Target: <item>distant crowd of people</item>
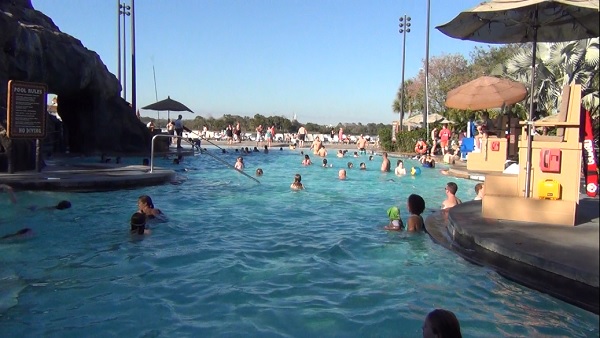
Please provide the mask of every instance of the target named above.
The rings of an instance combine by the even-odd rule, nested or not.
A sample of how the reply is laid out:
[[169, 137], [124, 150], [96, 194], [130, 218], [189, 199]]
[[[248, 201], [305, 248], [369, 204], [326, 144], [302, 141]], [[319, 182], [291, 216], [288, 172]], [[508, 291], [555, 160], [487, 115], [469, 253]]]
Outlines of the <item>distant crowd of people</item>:
[[[423, 198], [416, 194], [411, 194], [407, 200], [407, 208], [409, 212], [406, 225], [403, 222], [400, 217], [400, 209], [395, 206], [388, 209], [387, 212], [390, 223], [384, 228], [387, 230], [419, 232], [424, 230], [424, 222], [421, 215], [425, 209], [425, 202]], [[448, 209], [462, 202], [456, 195], [459, 186], [453, 182], [448, 182], [445, 188], [445, 200], [442, 202], [441, 209]], [[322, 158], [321, 166], [328, 168], [333, 167], [326, 157], [328, 155], [324, 145], [320, 138], [316, 137], [310, 145], [307, 150], [314, 155]], [[352, 157], [356, 158], [366, 154], [366, 141], [362, 135], [358, 138], [357, 147], [357, 151], [353, 152]], [[418, 158], [423, 167], [435, 168], [435, 161], [429, 152]], [[381, 172], [391, 172], [391, 163], [387, 152], [382, 152], [382, 160], [380, 168]], [[305, 186], [302, 181], [302, 177], [299, 173], [294, 176], [293, 182], [289, 185], [291, 190], [304, 190]], [[408, 175], [402, 159], [398, 159], [393, 173], [398, 176]], [[355, 165], [351, 162], [347, 162], [347, 168], [342, 168], [338, 170], [338, 180], [346, 180], [348, 177], [347, 169], [352, 169]], [[303, 149], [300, 153], [302, 157], [301, 166], [308, 166], [313, 165], [310, 155], [305, 153]], [[235, 169], [243, 171], [245, 167], [243, 156], [239, 156], [234, 165]], [[342, 158], [346, 157], [349, 152], [348, 150], [338, 149], [335, 157]], [[477, 199], [481, 199], [483, 195], [482, 183], [476, 186]], [[261, 176], [265, 173], [262, 168], [256, 170], [256, 176]], [[365, 162], [361, 162], [359, 166], [360, 170], [366, 170], [367, 166]], [[411, 174], [415, 175], [418, 172], [414, 166], [411, 170]], [[368, 160], [373, 162], [373, 156], [369, 155]], [[296, 149], [296, 145], [292, 145], [289, 149]], [[268, 145], [263, 152], [268, 153]], [[255, 153], [259, 150], [255, 147]]]

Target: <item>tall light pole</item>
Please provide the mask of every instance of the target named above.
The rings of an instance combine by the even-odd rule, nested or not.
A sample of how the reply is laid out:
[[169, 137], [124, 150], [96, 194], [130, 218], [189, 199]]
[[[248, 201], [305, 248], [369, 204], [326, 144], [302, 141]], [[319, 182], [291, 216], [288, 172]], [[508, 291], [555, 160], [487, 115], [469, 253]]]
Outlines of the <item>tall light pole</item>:
[[424, 117], [426, 122], [426, 139], [430, 138], [428, 117], [429, 109], [429, 53], [430, 19], [430, 0], [427, 0], [426, 13], [427, 11], [426, 28], [426, 46], [425, 69], [425, 99], [426, 97]]
[[[132, 75], [131, 84], [132, 97], [131, 99], [132, 111], [136, 113], [136, 68], [135, 45], [135, 25], [134, 4], [134, 0], [131, 0], [131, 47], [132, 52], [131, 53], [131, 77]], [[157, 122], [158, 124], [158, 119]]]
[[117, 34], [118, 46], [118, 56], [117, 63], [118, 61], [117, 74], [117, 78], [119, 82], [120, 85], [121, 83], [121, 22], [120, 18], [121, 14], [121, 0], [117, 0], [117, 10], [118, 8], [117, 17], [117, 24], [118, 30]]
[[404, 86], [405, 76], [405, 54], [406, 38], [406, 34], [410, 32], [410, 28], [411, 24], [410, 22], [411, 18], [405, 14], [404, 16], [399, 18], [399, 31], [403, 36], [403, 43], [402, 62], [402, 66], [401, 89], [401, 103], [400, 112], [399, 131], [402, 132], [402, 122], [404, 118], [404, 104], [405, 106], [404, 100], [405, 96], [404, 94], [405, 90]]
[[[122, 85], [123, 89], [123, 93], [122, 97], [126, 100], [127, 95], [126, 84], [127, 83], [126, 76], [126, 36], [125, 21], [125, 17], [131, 15], [131, 7], [123, 3], [119, 3], [119, 32], [121, 31], [120, 24], [121, 26], [120, 19], [121, 14], [122, 16], [122, 27], [123, 27], [122, 31], [123, 37], [122, 41], [123, 51], [123, 73], [122, 71], [123, 78]], [[119, 38], [119, 52], [120, 50], [121, 42]], [[119, 64], [121, 59], [119, 55]], [[119, 74], [120, 72], [120, 67], [119, 68]]]

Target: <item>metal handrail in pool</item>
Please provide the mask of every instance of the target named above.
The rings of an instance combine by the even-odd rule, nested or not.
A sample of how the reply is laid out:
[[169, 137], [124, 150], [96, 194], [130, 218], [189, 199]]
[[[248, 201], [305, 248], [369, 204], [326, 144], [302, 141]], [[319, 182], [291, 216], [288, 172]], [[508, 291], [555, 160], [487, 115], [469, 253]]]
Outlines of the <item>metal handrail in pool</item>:
[[[151, 146], [150, 170], [149, 172], [152, 173], [154, 165], [153, 166], [154, 156], [154, 149], [155, 139], [158, 137], [168, 137], [183, 138], [182, 136], [166, 134], [157, 134], [153, 136]], [[234, 170], [253, 180], [259, 184], [260, 184], [260, 181], [259, 181], [255, 178], [236, 168], [232, 165], [223, 160], [208, 152], [203, 152], [218, 161], [224, 164]]]

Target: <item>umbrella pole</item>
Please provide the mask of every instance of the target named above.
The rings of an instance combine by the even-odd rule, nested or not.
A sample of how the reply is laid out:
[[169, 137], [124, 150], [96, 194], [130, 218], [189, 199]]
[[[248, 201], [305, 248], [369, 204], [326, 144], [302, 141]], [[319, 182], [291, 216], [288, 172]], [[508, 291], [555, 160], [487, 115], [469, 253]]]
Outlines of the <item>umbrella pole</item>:
[[535, 67], [536, 62], [537, 32], [538, 11], [537, 7], [534, 11], [533, 39], [532, 54], [532, 70], [530, 90], [530, 106], [527, 124], [527, 142], [525, 184], [525, 198], [529, 198], [531, 193], [531, 185], [532, 153], [532, 145], [533, 137], [532, 133], [533, 129], [534, 100], [535, 74], [536, 74]]

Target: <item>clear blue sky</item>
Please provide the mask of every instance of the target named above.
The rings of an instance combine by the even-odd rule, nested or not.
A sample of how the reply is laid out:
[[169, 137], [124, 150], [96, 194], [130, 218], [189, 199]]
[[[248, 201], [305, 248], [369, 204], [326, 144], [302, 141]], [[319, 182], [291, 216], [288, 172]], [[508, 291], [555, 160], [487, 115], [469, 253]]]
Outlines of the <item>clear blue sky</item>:
[[[139, 1], [135, 1], [137, 87], [137, 106], [141, 107], [156, 101], [153, 67], [156, 75], [156, 89], [159, 100], [169, 96], [185, 104], [198, 114], [217, 118], [226, 113], [252, 117], [255, 113], [292, 117], [294, 112], [301, 123], [336, 124], [340, 122], [389, 123], [398, 116], [392, 113], [391, 105], [401, 81], [402, 57], [402, 36], [398, 31], [398, 18], [406, 14], [412, 18], [411, 32], [407, 34], [405, 80], [417, 74], [425, 56], [426, 24], [426, 0], [282, 0], [278, 1], [256, 0], [163, 0]], [[117, 72], [117, 1], [103, 0], [32, 0], [33, 6], [53, 19], [60, 30], [77, 38], [89, 49], [95, 51], [113, 74]], [[476, 6], [482, 0], [431, 0], [430, 56], [455, 53], [468, 54], [476, 46], [486, 47], [486, 45], [453, 39], [442, 34], [434, 28], [451, 20], [461, 11]], [[130, 24], [127, 20], [127, 99], [131, 99], [131, 65]], [[157, 112], [141, 110], [141, 115], [156, 117]], [[186, 113], [184, 119], [192, 118], [197, 115]]]

